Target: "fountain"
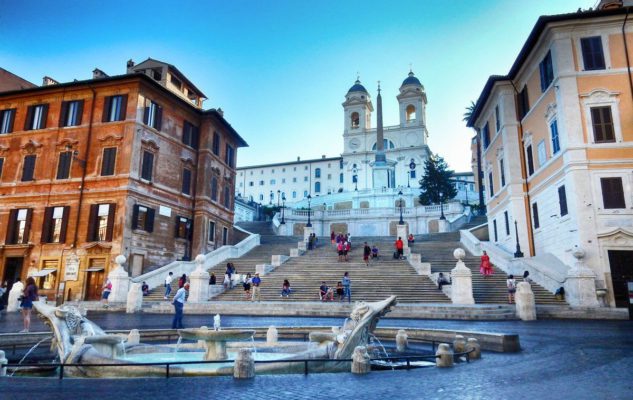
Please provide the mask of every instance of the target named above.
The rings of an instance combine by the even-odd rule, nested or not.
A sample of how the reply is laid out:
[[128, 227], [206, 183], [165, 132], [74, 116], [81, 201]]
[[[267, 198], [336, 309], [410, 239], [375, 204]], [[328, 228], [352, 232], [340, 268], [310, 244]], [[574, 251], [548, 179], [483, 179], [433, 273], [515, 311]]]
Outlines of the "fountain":
[[254, 337], [255, 331], [253, 330], [210, 330], [205, 327], [200, 328], [184, 329], [177, 330], [182, 339], [196, 340], [201, 340], [205, 342], [206, 352], [203, 359], [207, 361], [212, 360], [227, 360], [226, 343], [229, 341], [250, 340]]

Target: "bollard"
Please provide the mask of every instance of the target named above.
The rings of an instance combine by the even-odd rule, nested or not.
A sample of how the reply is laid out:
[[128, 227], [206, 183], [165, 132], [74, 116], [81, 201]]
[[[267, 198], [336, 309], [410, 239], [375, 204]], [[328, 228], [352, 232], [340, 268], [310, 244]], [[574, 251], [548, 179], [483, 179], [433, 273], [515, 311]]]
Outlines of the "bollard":
[[233, 376], [237, 379], [252, 379], [255, 375], [255, 367], [254, 358], [252, 354], [251, 349], [240, 349], [235, 359], [234, 366]]
[[132, 329], [129, 334], [126, 341], [128, 346], [137, 345], [139, 345], [140, 341], [140, 334], [138, 329]]
[[470, 360], [480, 359], [481, 357], [481, 347], [476, 338], [468, 338], [466, 346], [466, 351], [470, 352], [469, 354]]
[[355, 374], [365, 374], [369, 373], [371, 369], [370, 362], [370, 358], [367, 352], [367, 348], [364, 346], [357, 346], [354, 350], [352, 357], [351, 372]]
[[270, 326], [267, 331], [266, 339], [268, 339], [266, 341], [268, 345], [272, 345], [278, 343], [278, 332], [275, 326]]
[[400, 330], [397, 332], [396, 339], [396, 344], [397, 352], [401, 352], [399, 353], [405, 352], [408, 346], [408, 335], [407, 335], [405, 330]]
[[438, 347], [438, 349], [436, 352], [436, 356], [440, 356], [436, 358], [436, 367], [453, 367], [453, 353], [451, 350], [449, 345], [445, 343], [441, 343]]
[[5, 352], [1, 350], [0, 351], [0, 377], [2, 377], [6, 376], [7, 369], [6, 366], [8, 364], [8, 360], [5, 356]]
[[461, 353], [465, 351], [466, 351], [466, 342], [465, 338], [461, 335], [456, 335], [453, 344], [453, 349], [455, 353]]
[[519, 318], [524, 321], [531, 321], [537, 319], [536, 310], [535, 300], [533, 292], [530, 283], [526, 282], [520, 282], [517, 286], [515, 297], [516, 309], [516, 313]]

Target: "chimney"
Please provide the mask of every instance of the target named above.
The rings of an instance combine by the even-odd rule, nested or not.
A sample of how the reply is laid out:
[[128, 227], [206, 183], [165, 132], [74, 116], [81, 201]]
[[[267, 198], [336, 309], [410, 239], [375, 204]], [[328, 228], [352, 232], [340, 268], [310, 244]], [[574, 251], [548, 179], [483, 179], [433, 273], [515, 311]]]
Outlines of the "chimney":
[[223, 117], [224, 115], [224, 111], [220, 108], [218, 108], [217, 111], [219, 115]]
[[93, 79], [100, 79], [110, 77], [106, 73], [101, 70], [97, 68], [96, 67], [93, 71]]
[[322, 155], [322, 159], [325, 159], [326, 157], [326, 155]]
[[132, 68], [133, 66], [134, 68], [135, 62], [131, 59], [130, 58], [127, 62], [127, 68], [128, 70]]
[[298, 161], [300, 161], [300, 157], [298, 155], [297, 160]]
[[59, 84], [59, 82], [52, 78], [48, 76], [44, 76], [42, 86], [47, 86]]

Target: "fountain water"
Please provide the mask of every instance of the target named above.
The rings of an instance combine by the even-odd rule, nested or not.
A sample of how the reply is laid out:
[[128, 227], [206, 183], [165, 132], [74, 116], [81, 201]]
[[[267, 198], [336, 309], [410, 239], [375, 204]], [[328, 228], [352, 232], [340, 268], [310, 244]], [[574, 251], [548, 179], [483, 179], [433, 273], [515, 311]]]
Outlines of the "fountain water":
[[174, 347], [173, 353], [174, 355], [174, 360], [176, 357], [177, 352], [178, 354], [178, 350], [182, 341], [182, 336], [179, 336], [178, 340], [177, 341], [175, 346]]
[[18, 367], [15, 368], [10, 376], [13, 376], [20, 368], [20, 366], [31, 353], [44, 341], [52, 339], [52, 337], [45, 337], [39, 341], [27, 351], [27, 352], [18, 363]]

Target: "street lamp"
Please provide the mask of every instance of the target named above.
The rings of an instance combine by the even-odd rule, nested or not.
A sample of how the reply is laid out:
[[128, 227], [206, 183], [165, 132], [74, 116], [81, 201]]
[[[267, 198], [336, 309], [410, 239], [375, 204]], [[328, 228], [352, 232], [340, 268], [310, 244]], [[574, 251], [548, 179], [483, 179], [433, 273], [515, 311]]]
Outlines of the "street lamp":
[[311, 198], [312, 198], [310, 194], [309, 193], [307, 197], [308, 203], [308, 221], [306, 225], [306, 227], [312, 227], [311, 220]]
[[285, 203], [286, 200], [285, 193], [282, 193], [281, 199], [282, 203], [282, 209], [281, 207], [282, 214], [282, 218], [280, 224], [285, 224]]
[[410, 188], [410, 171], [407, 171], [407, 187]]
[[443, 192], [439, 192], [440, 201], [441, 213], [440, 220], [444, 220], [446, 219], [443, 211]]
[[399, 203], [400, 219], [398, 224], [400, 225], [404, 225], [403, 216], [402, 204], [403, 202], [402, 196], [403, 194], [401, 189], [398, 194], [400, 196]]
[[269, 195], [270, 199], [269, 204], [272, 205], [274, 197], [274, 194], [272, 190], [270, 192], [270, 197]]
[[281, 191], [279, 190], [277, 190], [277, 206], [279, 209], [280, 205], [280, 197]]
[[515, 226], [516, 244], [516, 252], [514, 253], [514, 257], [517, 258], [521, 258], [524, 256], [522, 252], [521, 251], [518, 236], [518, 227], [516, 219], [514, 222]]

